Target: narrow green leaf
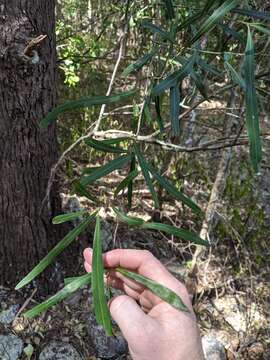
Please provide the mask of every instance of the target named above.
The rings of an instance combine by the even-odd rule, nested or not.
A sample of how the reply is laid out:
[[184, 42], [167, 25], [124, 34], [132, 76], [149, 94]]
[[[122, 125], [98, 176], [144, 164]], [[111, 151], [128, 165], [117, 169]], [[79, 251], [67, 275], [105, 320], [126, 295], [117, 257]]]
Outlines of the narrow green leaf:
[[262, 32], [267, 35], [270, 36], [270, 29], [256, 24], [251, 23], [250, 26], [254, 27], [256, 29], [261, 32]]
[[102, 247], [100, 229], [100, 219], [98, 215], [96, 218], [96, 223], [94, 235], [93, 248], [92, 273], [92, 289], [94, 309], [96, 320], [99, 325], [103, 326], [103, 327], [108, 337], [113, 335], [111, 322], [110, 315], [105, 294], [104, 281], [104, 270], [102, 256]]
[[172, 20], [175, 16], [174, 8], [173, 3], [173, 1], [171, 0], [163, 0], [165, 4], [167, 15], [168, 18]]
[[[128, 192], [127, 196], [128, 202], [128, 208], [131, 209], [132, 205], [133, 187], [133, 181], [130, 181], [128, 185]], [[130, 165], [130, 173], [136, 171], [136, 158], [134, 154], [135, 153], [132, 153], [132, 157]]]
[[155, 207], [159, 209], [159, 205], [158, 198], [153, 185], [149, 174], [149, 169], [148, 171], [147, 165], [145, 161], [139, 148], [136, 144], [134, 144], [134, 148], [137, 159], [140, 166], [146, 183], [149, 189], [153, 199]]
[[160, 100], [160, 96], [155, 96], [154, 98], [156, 114], [158, 116], [156, 117], [159, 128], [161, 133], [165, 132], [164, 131], [164, 127], [163, 120], [161, 115]]
[[123, 149], [119, 147], [109, 145], [105, 142], [104, 141], [100, 141], [93, 139], [89, 139], [85, 140], [86, 145], [90, 146], [99, 151], [107, 152], [108, 153], [127, 153], [127, 150]]
[[124, 70], [122, 74], [122, 75], [126, 77], [128, 75], [132, 72], [138, 71], [140, 69], [145, 65], [152, 59], [155, 54], [155, 51], [152, 51], [146, 54], [135, 62], [135, 63], [128, 65]]
[[268, 12], [263, 12], [255, 10], [242, 9], [236, 8], [237, 9], [233, 9], [232, 12], [240, 14], [246, 16], [254, 18], [263, 19], [261, 20], [266, 20], [270, 21], [270, 13]]
[[150, 125], [152, 122], [152, 118], [149, 106], [149, 103], [147, 102], [146, 101], [143, 108], [143, 112], [144, 118], [145, 119], [147, 124]]
[[83, 210], [75, 212], [73, 212], [71, 213], [58, 215], [53, 218], [52, 221], [53, 224], [60, 224], [69, 221], [71, 221], [88, 213], [87, 211]]
[[174, 72], [167, 77], [158, 84], [152, 89], [152, 94], [156, 96], [163, 92], [167, 89], [175, 86], [177, 82], [181, 81], [181, 80], [189, 74], [194, 64], [195, 59], [195, 55], [192, 55], [181, 69]]
[[234, 29], [224, 24], [220, 23], [219, 22], [219, 27], [221, 27], [226, 34], [233, 37], [233, 38], [237, 40], [241, 43], [244, 44], [245, 42], [245, 40], [243, 36], [241, 35], [239, 31], [235, 31]]
[[89, 107], [97, 105], [108, 104], [118, 102], [131, 96], [135, 94], [135, 90], [124, 92], [119, 94], [108, 96], [104, 96], [84, 97], [77, 100], [69, 101], [57, 107], [50, 112], [40, 123], [40, 128], [45, 128], [53, 122], [55, 121], [59, 114], [64, 113], [62, 112], [73, 110], [84, 107]]
[[83, 196], [92, 201], [96, 203], [98, 202], [98, 199], [94, 196], [88, 191], [86, 189], [79, 181], [75, 180], [73, 183], [73, 188], [72, 192], [77, 194], [78, 195]]
[[208, 242], [204, 240], [194, 233], [184, 229], [178, 228], [175, 227], [167, 224], [158, 223], [154, 222], [145, 222], [140, 226], [145, 229], [157, 230], [158, 231], [164, 232], [168, 234], [173, 235], [182, 239], [183, 240], [191, 242], [195, 244], [206, 246], [210, 246]]
[[123, 167], [131, 158], [131, 154], [127, 154], [119, 157], [98, 168], [98, 169], [87, 176], [84, 176], [80, 181], [80, 183], [84, 186], [91, 184], [95, 181], [102, 177], [103, 177], [116, 170]]
[[118, 185], [114, 193], [114, 197], [116, 197], [119, 193], [121, 191], [126, 188], [129, 184], [131, 182], [138, 176], [138, 171], [136, 170], [134, 170], [130, 172], [129, 173]]
[[145, 20], [141, 22], [142, 27], [149, 29], [152, 33], [156, 34], [162, 38], [162, 39], [167, 40], [173, 43], [174, 42], [174, 38], [173, 40], [171, 33], [165, 31], [158, 26], [150, 22], [150, 21]]
[[188, 312], [190, 311], [177, 294], [171, 290], [164, 286], [159, 284], [156, 282], [146, 277], [119, 267], [118, 266], [115, 270], [126, 277], [131, 279], [144, 286], [151, 291], [157, 296], [161, 299], [168, 303], [172, 306], [178, 310]]
[[174, 198], [182, 202], [186, 205], [191, 209], [192, 209], [194, 213], [200, 214], [203, 212], [202, 211], [198, 205], [194, 203], [191, 199], [187, 197], [181, 192], [172, 184], [166, 179], [163, 177], [156, 171], [153, 168], [149, 163], [148, 165], [149, 169], [153, 176], [164, 189]]
[[180, 96], [179, 85], [177, 82], [175, 86], [170, 88], [170, 118], [171, 122], [172, 136], [175, 137], [179, 136], [180, 132], [180, 123], [179, 119], [180, 109]]
[[208, 72], [216, 76], [221, 77], [222, 75], [222, 73], [213, 66], [208, 64], [208, 63], [201, 58], [197, 56], [197, 64], [206, 72]]
[[244, 62], [244, 68], [246, 89], [245, 93], [246, 115], [246, 123], [248, 134], [249, 139], [250, 151], [251, 162], [253, 166], [255, 172], [258, 172], [258, 166], [260, 163], [262, 155], [261, 147], [260, 132], [257, 101], [255, 85], [254, 66], [254, 47], [252, 38], [249, 26], [248, 29], [247, 42], [246, 46]]
[[245, 86], [246, 87], [244, 79], [242, 78], [240, 74], [238, 74], [236, 70], [233, 67], [228, 61], [225, 61], [224, 64], [225, 68], [228, 72], [232, 80], [235, 84], [239, 85], [241, 89], [245, 90]]
[[65, 287], [59, 291], [54, 295], [40, 304], [29, 310], [22, 314], [26, 318], [31, 318], [45, 311], [60, 302], [67, 298], [83, 286], [91, 283], [91, 273], [89, 273], [79, 277], [69, 278], [71, 279]]
[[129, 137], [118, 137], [116, 138], [104, 139], [103, 142], [104, 144], [111, 145], [116, 145], [122, 142], [126, 141], [130, 141], [132, 139]]
[[226, 0], [223, 4], [216, 9], [213, 13], [202, 25], [195, 36], [192, 38], [191, 43], [195, 43], [198, 39], [209, 31], [214, 28], [221, 18], [225, 16], [225, 15], [239, 4], [239, 0]]
[[126, 223], [130, 226], [139, 226], [143, 224], [144, 222], [143, 218], [142, 220], [141, 218], [128, 216], [121, 212], [115, 207], [112, 207], [113, 210], [116, 214], [118, 218], [122, 221]]
[[194, 82], [196, 87], [203, 97], [207, 100], [208, 98], [207, 88], [200, 75], [198, 74], [193, 70], [192, 70], [190, 74], [190, 75]]
[[15, 288], [16, 291], [26, 285], [39, 275], [43, 270], [51, 264], [55, 257], [59, 255], [62, 251], [74, 241], [80, 233], [86, 229], [95, 216], [96, 212], [94, 212], [68, 233], [37, 265], [19, 282]]

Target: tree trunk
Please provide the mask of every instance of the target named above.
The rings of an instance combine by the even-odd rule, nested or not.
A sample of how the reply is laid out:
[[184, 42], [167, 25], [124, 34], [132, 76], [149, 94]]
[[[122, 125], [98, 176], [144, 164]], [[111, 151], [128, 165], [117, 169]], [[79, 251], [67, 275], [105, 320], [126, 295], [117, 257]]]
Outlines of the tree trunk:
[[[50, 210], [45, 207], [41, 213], [41, 208], [51, 167], [56, 162], [57, 154], [56, 130], [54, 124], [45, 130], [39, 130], [39, 121], [55, 106], [56, 96], [56, 68], [54, 0], [37, 0], [33, 1], [21, 0], [1, 0], [0, 5], [0, 107], [0, 239], [0, 283], [9, 286], [14, 286], [48, 251], [59, 239], [57, 227], [51, 226], [51, 218], [55, 212], [60, 210], [60, 202], [55, 184], [52, 193]], [[46, 289], [50, 286], [43, 283]]]

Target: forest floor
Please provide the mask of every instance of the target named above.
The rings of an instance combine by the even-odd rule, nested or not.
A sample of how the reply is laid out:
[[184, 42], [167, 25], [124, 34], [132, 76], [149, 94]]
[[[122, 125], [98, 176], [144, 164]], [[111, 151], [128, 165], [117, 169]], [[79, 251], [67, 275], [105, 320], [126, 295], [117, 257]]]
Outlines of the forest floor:
[[[265, 360], [270, 359], [270, 310], [269, 267], [261, 267], [256, 264], [256, 254], [252, 255], [237, 239], [235, 243], [219, 240], [204, 257], [199, 264], [199, 276], [196, 283], [188, 277], [188, 273], [194, 248], [171, 237], [166, 237], [159, 232], [146, 231], [136, 228], [132, 229], [121, 223], [116, 223], [111, 210], [105, 206], [101, 212], [104, 228], [105, 248], [121, 247], [126, 248], [146, 249], [150, 251], [180, 280], [185, 282], [191, 295], [201, 332], [206, 342], [214, 339], [217, 343], [222, 345], [223, 350], [229, 360], [238, 359], [244, 359]], [[76, 294], [42, 314], [28, 321], [18, 317], [9, 324], [0, 324], [0, 335], [11, 332], [22, 339], [24, 348], [31, 351], [22, 354], [21, 359], [39, 359], [39, 355], [43, 348], [49, 343], [56, 340], [72, 344], [84, 360], [96, 359], [95, 344], [89, 336], [89, 314], [91, 310], [91, 298], [89, 294], [89, 288], [82, 288]], [[188, 215], [181, 216], [182, 210], [181, 204], [174, 201], [166, 204], [163, 209], [161, 220], [178, 226], [186, 227], [198, 232]], [[37, 304], [34, 295], [26, 305], [29, 295], [25, 295], [23, 291], [15, 292], [10, 289], [0, 289], [1, 301], [1, 306], [4, 310], [15, 304], [20, 308], [25, 305], [27, 309]], [[152, 213], [151, 202], [149, 194], [137, 188], [132, 215], [142, 217], [147, 220], [157, 215]], [[82, 207], [90, 210], [94, 210], [83, 198], [71, 197], [66, 193], [62, 193], [65, 211], [75, 211]], [[79, 248], [76, 267], [77, 275], [84, 273], [81, 251], [87, 244], [91, 245], [92, 229], [83, 240]], [[116, 179], [122, 175], [118, 174], [107, 179], [99, 186], [99, 190], [107, 196], [112, 194], [111, 190]], [[117, 359], [129, 359], [128, 355], [123, 355]], [[121, 206], [120, 196], [117, 203]], [[65, 277], [75, 274], [66, 273]]]

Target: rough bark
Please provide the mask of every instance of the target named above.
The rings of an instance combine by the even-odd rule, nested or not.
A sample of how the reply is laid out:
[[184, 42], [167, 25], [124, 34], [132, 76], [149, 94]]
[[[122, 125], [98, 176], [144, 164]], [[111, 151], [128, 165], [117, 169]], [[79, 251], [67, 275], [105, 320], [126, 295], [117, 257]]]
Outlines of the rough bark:
[[[21, 0], [0, 0], [0, 7], [0, 154], [0, 242], [0, 283], [4, 285], [13, 286], [38, 262], [59, 239], [57, 227], [51, 226], [51, 218], [55, 211], [59, 211], [60, 200], [54, 187], [52, 195], [50, 210], [46, 208], [40, 213], [42, 200], [44, 196], [51, 166], [55, 163], [57, 156], [56, 130], [54, 125], [46, 130], [40, 130], [38, 125], [41, 119], [54, 107], [56, 99], [56, 71], [55, 30], [54, 0], [37, 0], [33, 1]], [[30, 41], [41, 35], [47, 35], [38, 45], [31, 46]]]

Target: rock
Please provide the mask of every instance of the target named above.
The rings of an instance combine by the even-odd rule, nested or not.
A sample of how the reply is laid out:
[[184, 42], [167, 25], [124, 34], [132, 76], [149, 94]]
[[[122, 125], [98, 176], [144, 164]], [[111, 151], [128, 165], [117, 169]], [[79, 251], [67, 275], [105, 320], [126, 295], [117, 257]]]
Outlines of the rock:
[[0, 323], [4, 325], [8, 325], [9, 324], [13, 321], [19, 309], [19, 305], [12, 305], [6, 310], [4, 310], [0, 312]]
[[261, 359], [261, 357], [265, 352], [263, 344], [257, 342], [255, 343], [254, 343], [249, 347], [247, 351], [248, 351], [248, 357], [250, 360]]
[[40, 360], [82, 360], [82, 358], [77, 351], [71, 344], [58, 341], [52, 341], [52, 342], [45, 346], [45, 347], [40, 354], [39, 359]]
[[13, 334], [9, 334], [7, 335], [0, 335], [0, 359], [3, 360], [18, 360], [23, 350], [23, 341], [18, 337]]
[[225, 350], [223, 344], [219, 341], [214, 336], [210, 335], [206, 335], [202, 337], [202, 343], [205, 359], [206, 360], [226, 360], [226, 355]]
[[126, 342], [122, 336], [111, 337], [107, 337], [102, 327], [97, 324], [94, 315], [90, 313], [88, 320], [88, 332], [93, 344], [96, 351], [96, 357], [103, 359], [115, 359], [127, 352], [127, 346]]

